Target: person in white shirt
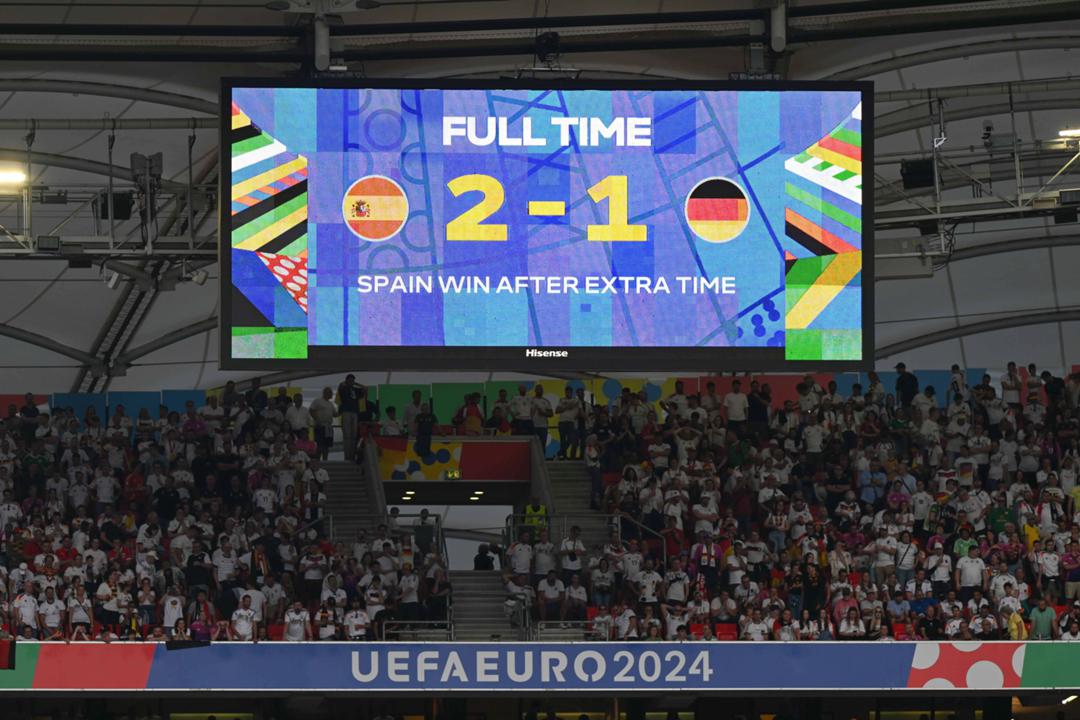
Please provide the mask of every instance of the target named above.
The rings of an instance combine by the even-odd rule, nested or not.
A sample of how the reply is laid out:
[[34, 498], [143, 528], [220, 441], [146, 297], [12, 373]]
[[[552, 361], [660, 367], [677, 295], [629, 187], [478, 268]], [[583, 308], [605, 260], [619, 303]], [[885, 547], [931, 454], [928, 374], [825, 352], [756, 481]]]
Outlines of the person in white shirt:
[[420, 578], [414, 571], [411, 563], [406, 562], [402, 566], [402, 573], [399, 579], [397, 587], [398, 610], [399, 618], [405, 621], [414, 621], [420, 619], [420, 605], [419, 600]]
[[1002, 389], [1002, 398], [1005, 403], [1018, 408], [1021, 402], [1021, 390], [1022, 382], [1019, 376], [1015, 362], [1008, 362], [1006, 373], [1001, 376], [1000, 381]]
[[670, 568], [664, 577], [664, 597], [667, 604], [674, 605], [686, 605], [689, 595], [690, 581], [689, 577], [683, 569], [679, 558], [673, 558], [670, 562]]
[[554, 409], [549, 399], [545, 397], [543, 388], [540, 384], [536, 384], [534, 390], [534, 394], [530, 404], [531, 408], [530, 412], [534, 431], [540, 440], [541, 448], [547, 448], [548, 430], [549, 419], [554, 416]]
[[[534, 582], [538, 582], [550, 571], [557, 568], [557, 557], [554, 544], [550, 541], [548, 530], [544, 528], [539, 531], [539, 540], [532, 546], [533, 570]], [[515, 574], [520, 571], [514, 570]]]
[[571, 526], [569, 536], [562, 540], [559, 551], [563, 576], [567, 581], [573, 573], [580, 573], [582, 566], [582, 561], [587, 551], [586, 547], [580, 539], [580, 528], [576, 526]]
[[855, 608], [851, 608], [842, 620], [838, 629], [838, 635], [840, 639], [847, 640], [856, 640], [866, 638], [866, 627], [858, 612]]
[[723, 402], [723, 409], [727, 422], [728, 429], [740, 437], [744, 434], [749, 404], [747, 396], [741, 390], [741, 381], [736, 379], [732, 381], [731, 392], [725, 395]]
[[33, 583], [29, 583], [25, 591], [18, 595], [12, 603], [13, 616], [16, 634], [22, 636], [28, 628], [32, 638], [39, 638], [39, 604], [35, 595]]
[[309, 438], [309, 428], [313, 423], [313, 418], [308, 408], [304, 407], [303, 402], [303, 397], [301, 393], [296, 393], [293, 397], [293, 403], [291, 403], [285, 412], [285, 420], [294, 434], [302, 434], [304, 438]]
[[298, 599], [285, 613], [284, 620], [285, 627], [283, 636], [286, 641], [297, 642], [312, 640], [311, 615]]
[[350, 640], [359, 641], [366, 640], [368, 629], [371, 623], [369, 617], [365, 611], [361, 606], [361, 602], [359, 598], [354, 598], [351, 604], [351, 609], [345, 615], [343, 620], [346, 638]]
[[565, 395], [559, 401], [555, 410], [558, 415], [558, 426], [560, 445], [557, 458], [564, 460], [571, 459], [572, 454], [580, 459], [581, 449], [580, 439], [578, 435], [578, 420], [582, 412], [582, 403], [576, 396], [573, 388], [568, 385], [565, 389]]
[[43, 639], [62, 638], [65, 628], [64, 620], [66, 608], [66, 604], [57, 597], [53, 587], [46, 587], [45, 596], [38, 606], [39, 624]]
[[510, 545], [506, 552], [506, 556], [509, 561], [510, 569], [513, 574], [522, 574], [528, 577], [532, 575], [532, 566], [534, 555], [534, 548], [530, 541], [529, 531], [523, 531], [518, 541]]
[[251, 605], [251, 596], [246, 595], [241, 598], [241, 605], [233, 613], [231, 618], [230, 635], [233, 639], [244, 641], [255, 641], [258, 636], [258, 625], [257, 614]]
[[309, 411], [313, 425], [314, 423], [315, 440], [319, 449], [320, 458], [324, 459], [328, 458], [329, 450], [333, 443], [333, 420], [337, 413], [337, 409], [333, 401], [334, 392], [331, 388], [327, 387], [322, 390], [322, 395], [311, 403]]
[[162, 623], [171, 636], [177, 621], [184, 617], [184, 598], [178, 589], [174, 587], [169, 589], [167, 593], [162, 600]]
[[233, 582], [237, 575], [239, 562], [237, 555], [228, 536], [223, 535], [220, 549], [215, 550], [212, 556], [212, 561], [215, 571], [215, 579], [219, 585], [223, 585]]
[[521, 383], [518, 387], [518, 394], [511, 398], [509, 405], [511, 423], [514, 435], [525, 435], [534, 433], [532, 400], [527, 394], [527, 386]]
[[675, 384], [675, 390], [666, 400], [659, 403], [661, 407], [667, 414], [675, 416], [680, 419], [686, 419], [689, 415], [689, 403], [684, 391], [684, 385], [682, 381], [677, 380]]
[[537, 586], [537, 593], [539, 600], [539, 611], [541, 621], [550, 621], [562, 618], [562, 614], [564, 610], [564, 603], [565, 585], [557, 576], [553, 569]]
[[976, 589], [982, 590], [986, 589], [988, 572], [984, 562], [978, 555], [978, 545], [972, 545], [969, 549], [968, 555], [959, 559], [956, 564], [956, 569], [954, 573], [954, 583], [959, 590], [958, 594], [962, 603], [972, 598]]
[[769, 623], [762, 618], [762, 611], [758, 608], [754, 608], [749, 617], [744, 618], [740, 634], [741, 639], [753, 641], [763, 641], [771, 639], [772, 629]]
[[588, 596], [586, 588], [581, 584], [579, 574], [574, 574], [571, 578], [570, 585], [565, 588], [564, 603], [562, 614], [562, 620], [580, 622], [586, 620], [586, 609], [588, 602]]
[[663, 577], [658, 574], [655, 570], [651, 558], [646, 558], [644, 569], [637, 581], [636, 585], [639, 602], [645, 605], [652, 605], [659, 608], [659, 595], [663, 582]]

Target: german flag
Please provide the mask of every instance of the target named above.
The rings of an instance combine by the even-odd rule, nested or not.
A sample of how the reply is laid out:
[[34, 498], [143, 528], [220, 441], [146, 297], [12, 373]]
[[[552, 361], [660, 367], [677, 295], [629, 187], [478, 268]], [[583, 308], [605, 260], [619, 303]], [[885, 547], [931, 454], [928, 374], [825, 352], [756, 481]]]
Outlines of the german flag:
[[722, 178], [711, 178], [697, 184], [688, 197], [686, 205], [686, 219], [692, 231], [699, 237], [707, 242], [720, 243], [730, 241], [739, 235], [746, 226], [749, 218], [749, 208], [746, 196], [742, 189], [732, 181]]
[[368, 176], [358, 180], [351, 185], [343, 197], [342, 210], [343, 218], [352, 232], [362, 239], [375, 242], [387, 240], [397, 234], [405, 224], [409, 213], [408, 201], [404, 191], [400, 185], [392, 179], [382, 176]]

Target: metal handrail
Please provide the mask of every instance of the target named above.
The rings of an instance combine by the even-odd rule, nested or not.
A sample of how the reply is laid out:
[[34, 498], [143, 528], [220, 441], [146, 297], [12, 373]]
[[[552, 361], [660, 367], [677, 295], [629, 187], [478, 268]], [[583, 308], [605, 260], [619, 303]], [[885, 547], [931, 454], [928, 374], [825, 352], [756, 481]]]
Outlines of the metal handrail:
[[[642, 537], [651, 536], [659, 541], [661, 557], [664, 566], [667, 567], [667, 552], [666, 543], [663, 535], [632, 518], [614, 514], [610, 514], [587, 511], [579, 512], [557, 513], [546, 516], [546, 526], [549, 532], [559, 523], [561, 528], [560, 538], [567, 537], [571, 526], [575, 524], [572, 520], [577, 519], [587, 519], [603, 518], [610, 527], [620, 533], [621, 541], [621, 521], [628, 521], [637, 528]], [[528, 523], [524, 522], [527, 517], [523, 514], [512, 514], [507, 516], [504, 547], [508, 547], [519, 535], [521, 529], [533, 527]]]
[[576, 620], [574, 621], [541, 621], [536, 624], [536, 639], [543, 640], [545, 631], [556, 630], [580, 630], [584, 639], [595, 639], [596, 635], [592, 627], [592, 622], [587, 620]]
[[403, 620], [390, 620], [385, 622], [383, 627], [384, 637], [391, 632], [404, 633], [428, 630], [445, 630], [447, 640], [454, 640], [455, 633], [452, 620], [448, 616], [448, 620], [415, 620], [411, 621]]
[[[434, 521], [434, 542], [438, 548], [447, 577], [450, 577], [448, 550], [445, 534], [443, 528], [443, 519], [441, 513], [429, 513], [428, 517]], [[390, 519], [389, 514], [364, 513], [353, 517], [362, 520], [370, 520], [373, 527], [383, 523], [390, 527]], [[395, 530], [390, 531], [391, 536], [412, 536], [411, 527], [399, 527]], [[353, 542], [356, 538], [339, 538], [334, 534], [334, 527], [331, 521], [331, 540], [336, 543]], [[399, 512], [396, 518], [420, 518], [420, 512], [403, 513]]]
[[[513, 599], [514, 607], [511, 618], [516, 617], [517, 621], [516, 625], [519, 639], [524, 641], [535, 640], [529, 603], [525, 599], [517, 597], [508, 599]], [[514, 626], [513, 618], [510, 625]]]

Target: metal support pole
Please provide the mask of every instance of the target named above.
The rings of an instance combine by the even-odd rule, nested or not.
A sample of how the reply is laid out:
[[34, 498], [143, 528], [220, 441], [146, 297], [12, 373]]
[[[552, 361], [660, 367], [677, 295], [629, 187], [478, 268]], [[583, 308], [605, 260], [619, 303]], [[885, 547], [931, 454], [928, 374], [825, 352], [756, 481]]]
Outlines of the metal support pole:
[[151, 185], [151, 168], [152, 164], [150, 156], [145, 156], [144, 161], [145, 203], [146, 212], [145, 225], [145, 235], [146, 241], [145, 250], [147, 254], [152, 254], [154, 237], [150, 223], [155, 213], [155, 205]]
[[1020, 158], [1020, 149], [1018, 146], [1019, 140], [1016, 129], [1016, 123], [1014, 103], [1014, 97], [1011, 84], [1009, 92], [1009, 108], [1011, 123], [1011, 130], [1013, 138], [1012, 154], [1013, 153], [1017, 201], [1020, 202], [1023, 194], [1023, 179]]
[[35, 120], [33, 122], [30, 130], [25, 137], [26, 145], [26, 172], [27, 178], [25, 188], [25, 234], [27, 241], [31, 247], [36, 249], [36, 240], [33, 234], [33, 214], [32, 210], [33, 194], [32, 146], [36, 136]]
[[187, 228], [189, 239], [188, 245], [189, 249], [193, 249], [195, 232], [194, 225], [193, 195], [193, 149], [196, 139], [193, 127], [188, 139], [187, 151], [188, 167], [187, 202], [187, 215], [188, 219]]
[[[940, 145], [937, 141], [939, 134], [938, 120], [932, 118], [932, 123], [934, 139], [932, 143], [932, 158], [934, 185], [935, 214], [940, 216], [941, 212], [941, 181], [939, 168], [938, 155]], [[945, 251], [945, 241], [939, 222], [937, 232], [937, 237], [940, 250]], [[934, 110], [932, 102], [930, 106], [931, 117], [934, 118]]]
[[109, 242], [110, 250], [115, 249], [114, 197], [113, 170], [113, 152], [116, 138], [115, 133], [115, 119], [112, 128], [108, 137], [108, 157], [107, 159], [109, 168], [107, 198], [107, 209], [109, 225]]

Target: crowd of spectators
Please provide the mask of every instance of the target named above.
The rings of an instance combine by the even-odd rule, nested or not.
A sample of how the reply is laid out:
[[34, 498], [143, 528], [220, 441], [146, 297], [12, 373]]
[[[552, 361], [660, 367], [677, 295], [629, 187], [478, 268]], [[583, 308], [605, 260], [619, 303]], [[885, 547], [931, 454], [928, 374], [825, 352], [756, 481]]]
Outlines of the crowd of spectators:
[[334, 418], [349, 415], [357, 393], [350, 378], [336, 394], [328, 388], [311, 404], [281, 388], [271, 396], [255, 381], [251, 390], [241, 394], [231, 383], [200, 408], [189, 401], [181, 412], [162, 407], [157, 418], [144, 409], [131, 418], [119, 404], [102, 417], [91, 407], [80, 417], [68, 408], [40, 409], [29, 394], [23, 407], [9, 406], [0, 425], [0, 637], [41, 640], [314, 640], [382, 638], [386, 620], [445, 619], [451, 591], [436, 543], [413, 541], [417, 534], [385, 523], [369, 539], [363, 531], [352, 543], [332, 542], [325, 521], [327, 470], [322, 464], [333, 438]]
[[[901, 364], [891, 393], [873, 372], [847, 396], [806, 376], [793, 399], [774, 401], [768, 384], [736, 377], [725, 394], [709, 383], [698, 393], [686, 393], [681, 383], [657, 404], [628, 389], [609, 406], [595, 405], [581, 388], [553, 400], [538, 386], [488, 400], [467, 395], [451, 420], [456, 433], [537, 434], [546, 446], [550, 427], [559, 429], [558, 459], [583, 460], [591, 481], [592, 507], [614, 517], [608, 542], [588, 548], [575, 527], [564, 537], [552, 537], [543, 506], [532, 501], [514, 543], [477, 554], [477, 568], [502, 563], [508, 597], [543, 622], [584, 623], [597, 638], [797, 640], [856, 639], [1080, 639], [1080, 375], [1065, 379], [1012, 364], [996, 382], [987, 374], [973, 387], [955, 365], [944, 403]], [[352, 376], [308, 405], [282, 388], [271, 396], [257, 384], [241, 394], [231, 384], [201, 407], [129, 417], [119, 405], [105, 418], [58, 407], [44, 413], [30, 397], [0, 420], [0, 633], [38, 640], [126, 639], [233, 640], [385, 638], [385, 621], [445, 620], [451, 600], [446, 565], [429, 533], [404, 530], [391, 521], [349, 543], [331, 541], [324, 521], [328, 473], [323, 466], [339, 419], [348, 459], [358, 460], [358, 440], [368, 432], [411, 435], [420, 447], [441, 427], [419, 391], [403, 409], [377, 407]]]
[[592, 479], [593, 506], [614, 516], [610, 541], [587, 548], [575, 528], [565, 537], [551, 537], [540, 504], [527, 506], [519, 535], [503, 554], [509, 604], [525, 603], [538, 620], [587, 623], [598, 638], [794, 640], [903, 639], [1080, 639], [1080, 374], [1063, 379], [1030, 365], [1024, 374], [1011, 362], [996, 383], [989, 374], [971, 388], [956, 365], [948, 388], [920, 387], [918, 377], [900, 364], [894, 388], [886, 388], [875, 373], [846, 396], [806, 375], [792, 400], [774, 402], [769, 385], [737, 377], [726, 394], [710, 382], [698, 393], [685, 393], [681, 383], [657, 405], [628, 389], [609, 407], [591, 405], [569, 388], [554, 408], [543, 395], [521, 392], [508, 405], [514, 432], [547, 434], [548, 418], [556, 414], [561, 437], [560, 457], [583, 457]]

